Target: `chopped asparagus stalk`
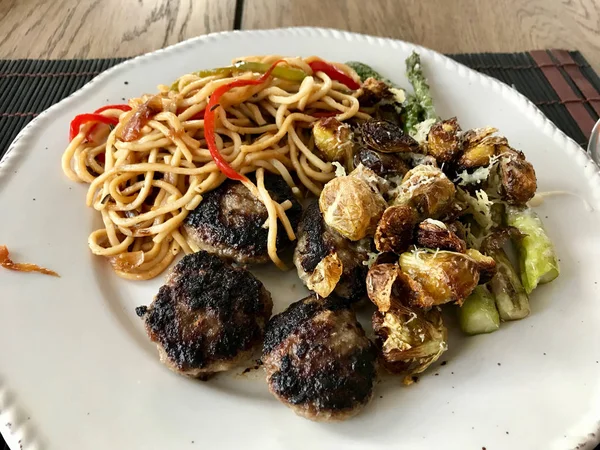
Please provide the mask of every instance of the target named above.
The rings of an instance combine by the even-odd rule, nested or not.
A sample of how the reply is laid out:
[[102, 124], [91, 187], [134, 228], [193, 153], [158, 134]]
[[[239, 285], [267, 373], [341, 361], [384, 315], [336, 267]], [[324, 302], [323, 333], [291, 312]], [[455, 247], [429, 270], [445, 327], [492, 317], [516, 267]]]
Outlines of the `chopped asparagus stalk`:
[[521, 241], [517, 243], [519, 254], [521, 278], [525, 291], [529, 294], [540, 284], [547, 283], [555, 279], [559, 274], [559, 268], [554, 246], [544, 228], [541, 220], [537, 214], [529, 207], [522, 208], [510, 206], [506, 211], [507, 224], [516, 228], [522, 233], [526, 235]]
[[422, 112], [421, 106], [417, 100], [416, 96], [408, 95], [403, 105], [401, 116], [403, 127], [403, 131], [411, 136], [415, 133], [417, 124], [421, 122]]
[[516, 320], [521, 319], [529, 315], [530, 311], [528, 296], [522, 284], [516, 271], [504, 251], [500, 249], [490, 254], [496, 262], [497, 271], [495, 275], [489, 283], [490, 290], [495, 298], [497, 308], [501, 319], [504, 321]]
[[493, 332], [499, 328], [500, 322], [499, 315], [493, 297], [485, 286], [480, 285], [476, 287], [469, 297], [465, 301], [459, 310], [459, 320], [462, 331], [469, 335], [473, 335]]
[[368, 65], [361, 62], [354, 61], [350, 61], [345, 63], [355, 71], [363, 82], [368, 78], [372, 77], [379, 81], [386, 83], [389, 87], [399, 87], [390, 80], [384, 77]]
[[416, 98], [424, 113], [424, 119], [433, 119], [438, 120], [438, 116], [433, 105], [433, 101], [430, 92], [430, 88], [423, 73], [420, 61], [420, 55], [414, 51], [406, 60], [407, 76], [414, 90]]

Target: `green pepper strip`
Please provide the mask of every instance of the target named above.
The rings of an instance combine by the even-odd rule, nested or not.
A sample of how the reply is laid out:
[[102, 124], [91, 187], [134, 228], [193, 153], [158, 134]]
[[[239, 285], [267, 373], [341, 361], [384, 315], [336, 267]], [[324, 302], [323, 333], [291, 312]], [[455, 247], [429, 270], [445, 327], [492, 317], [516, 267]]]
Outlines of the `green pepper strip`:
[[[201, 78], [218, 75], [221, 76], [230, 76], [235, 72], [246, 72], [265, 73], [272, 67], [268, 64], [257, 62], [241, 61], [230, 66], [193, 72], [193, 74]], [[287, 66], [278, 66], [273, 69], [271, 76], [289, 81], [301, 82], [307, 75], [304, 71]], [[171, 85], [170, 90], [178, 92], [178, 79]]]

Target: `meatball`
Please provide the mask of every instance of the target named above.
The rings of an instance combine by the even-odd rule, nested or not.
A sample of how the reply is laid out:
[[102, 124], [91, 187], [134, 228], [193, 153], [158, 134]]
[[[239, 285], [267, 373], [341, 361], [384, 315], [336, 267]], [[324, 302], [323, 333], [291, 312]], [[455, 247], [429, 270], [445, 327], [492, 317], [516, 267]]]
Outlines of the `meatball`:
[[334, 297], [322, 298], [312, 295], [289, 306], [287, 310], [273, 317], [267, 325], [262, 360], [266, 372], [269, 389], [277, 398], [301, 416], [316, 421], [344, 420], [357, 414], [371, 400], [376, 374], [376, 351], [356, 319], [355, 314], [344, 300]]
[[147, 333], [152, 341], [157, 343], [161, 361], [175, 372], [192, 377], [205, 377], [216, 372], [228, 370], [249, 359], [262, 343], [265, 326], [272, 312], [272, 297], [259, 280], [245, 269], [233, 267], [214, 255], [202, 251], [184, 257], [172, 270], [151, 305], [136, 308], [136, 313], [144, 320]]
[[298, 271], [299, 278], [312, 290], [324, 297], [328, 296], [332, 291], [339, 296], [356, 302], [366, 295], [365, 279], [368, 268], [363, 262], [368, 261], [371, 248], [370, 238], [357, 241], [350, 241], [328, 226], [324, 221], [317, 200], [308, 205], [303, 214], [298, 233], [298, 242], [294, 254], [294, 263]]
[[[184, 223], [184, 228], [187, 234], [201, 249], [218, 255], [228, 260], [242, 264], [265, 263], [269, 261], [267, 246], [268, 229], [262, 227], [268, 217], [267, 208], [242, 184], [235, 181], [227, 181], [214, 190], [204, 194], [204, 198], [197, 208], [188, 215]], [[281, 177], [273, 175], [265, 175], [265, 186], [274, 201], [281, 203], [287, 200], [292, 201], [292, 207], [285, 212], [295, 231], [301, 216], [302, 208], [289, 187]], [[282, 251], [291, 244], [283, 227], [279, 226], [277, 237], [277, 248]]]

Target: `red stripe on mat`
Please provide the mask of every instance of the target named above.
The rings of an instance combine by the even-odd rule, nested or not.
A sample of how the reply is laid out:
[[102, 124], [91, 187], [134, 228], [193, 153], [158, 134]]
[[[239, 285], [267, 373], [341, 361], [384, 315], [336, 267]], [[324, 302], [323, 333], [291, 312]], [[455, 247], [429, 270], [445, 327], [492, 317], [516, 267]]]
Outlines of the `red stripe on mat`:
[[600, 94], [589, 81], [585, 77], [567, 50], [551, 50], [552, 55], [557, 59], [560, 64], [562, 64], [564, 69], [573, 80], [581, 92], [598, 115], [600, 115]]
[[582, 100], [566, 81], [559, 69], [546, 51], [540, 50], [535, 51], [531, 51], [530, 54], [547, 79], [558, 96], [574, 119], [586, 138], [590, 137], [591, 131], [595, 123], [592, 117], [581, 101]]

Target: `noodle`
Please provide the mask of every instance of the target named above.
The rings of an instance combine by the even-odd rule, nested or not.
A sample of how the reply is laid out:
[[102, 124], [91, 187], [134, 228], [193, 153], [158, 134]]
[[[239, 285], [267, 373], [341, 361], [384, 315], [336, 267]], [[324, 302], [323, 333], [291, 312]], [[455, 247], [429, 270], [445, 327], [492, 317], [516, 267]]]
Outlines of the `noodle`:
[[[180, 77], [173, 89], [160, 85], [158, 95], [146, 95], [128, 101], [133, 110], [105, 109], [100, 114], [120, 120], [112, 130], [105, 124], [84, 123], [62, 156], [62, 169], [69, 179], [90, 184], [85, 203], [101, 213], [103, 227], [91, 233], [87, 243], [94, 254], [107, 257], [118, 275], [128, 279], [142, 280], [152, 278], [163, 272], [180, 252], [191, 253], [199, 249], [181, 228], [189, 212], [201, 203], [203, 194], [214, 189], [226, 180], [211, 157], [204, 133], [204, 113], [211, 94], [218, 88], [240, 79], [250, 80], [258, 78], [256, 74], [246, 72], [235, 75], [225, 72], [203, 77], [191, 73]], [[357, 97], [342, 84], [331, 79], [323, 72], [313, 72], [309, 63], [319, 58], [282, 58], [276, 55], [247, 57], [238, 60], [270, 64], [283, 59], [288, 66], [304, 71], [308, 76], [297, 82], [271, 77], [263, 84], [232, 88], [222, 96], [216, 111], [215, 143], [224, 160], [238, 173], [256, 172], [256, 183], [243, 181], [251, 193], [265, 205], [269, 217], [264, 225], [268, 230], [268, 255], [279, 268], [286, 268], [278, 256], [276, 243], [278, 224], [282, 225], [291, 241], [295, 239], [294, 230], [286, 214], [290, 202], [279, 204], [272, 199], [265, 187], [265, 171], [281, 176], [297, 197], [308, 191], [318, 196], [323, 185], [334, 177], [334, 166], [312, 151], [314, 145], [309, 128], [318, 119], [305, 111], [335, 112], [339, 120], [371, 117], [360, 110]], [[132, 135], [131, 130], [122, 138], [130, 120], [144, 115], [149, 119]], [[344, 64], [332, 64], [356, 80], [356, 74]]]

